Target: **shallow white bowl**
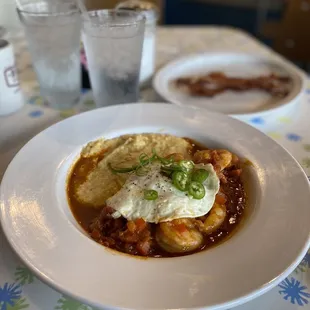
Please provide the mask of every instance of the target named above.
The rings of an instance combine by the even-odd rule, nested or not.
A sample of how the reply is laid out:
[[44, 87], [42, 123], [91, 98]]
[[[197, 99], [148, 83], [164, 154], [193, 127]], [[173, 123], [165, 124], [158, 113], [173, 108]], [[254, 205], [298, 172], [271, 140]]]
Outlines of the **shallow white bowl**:
[[[15, 157], [6, 171], [1, 187], [1, 220], [3, 229], [12, 247], [29, 268], [41, 279], [58, 290], [89, 304], [100, 307], [138, 309], [163, 309], [194, 308], [223, 309], [243, 303], [265, 292], [293, 271], [304, 255], [309, 245], [310, 192], [307, 178], [301, 168], [291, 155], [271, 139], [247, 125], [224, 115], [163, 104], [130, 104], [94, 110], [65, 120], [44, 131], [30, 141]], [[176, 258], [140, 259], [109, 250], [91, 240], [75, 221], [68, 206], [65, 189], [67, 173], [83, 146], [91, 140], [101, 137], [111, 138], [125, 133], [162, 132], [193, 138], [210, 147], [225, 147], [254, 163], [245, 168], [244, 180], [248, 195], [248, 214], [244, 223], [232, 238], [213, 248], [194, 255]]]

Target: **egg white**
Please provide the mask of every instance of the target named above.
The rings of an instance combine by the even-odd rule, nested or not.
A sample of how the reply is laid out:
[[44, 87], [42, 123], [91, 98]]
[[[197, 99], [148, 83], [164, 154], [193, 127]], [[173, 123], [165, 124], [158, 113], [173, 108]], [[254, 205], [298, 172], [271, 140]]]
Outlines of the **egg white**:
[[[148, 173], [143, 176], [139, 176], [132, 174], [127, 180], [123, 187], [113, 196], [107, 200], [107, 206], [111, 207], [117, 211], [112, 216], [117, 217], [122, 216], [128, 220], [133, 220], [141, 218], [150, 223], [156, 223], [168, 221], [181, 218], [193, 218], [205, 215], [210, 211], [214, 203], [216, 194], [218, 193], [220, 186], [220, 182], [218, 177], [211, 164], [204, 165], [200, 164], [195, 167], [199, 169], [204, 169], [209, 172], [209, 176], [203, 184], [206, 192], [204, 198], [199, 200], [193, 198], [186, 193], [179, 190], [172, 184], [172, 180], [160, 173], [160, 165], [153, 165]], [[144, 199], [144, 190], [152, 190], [158, 191], [158, 198], [155, 200], [148, 200]]]

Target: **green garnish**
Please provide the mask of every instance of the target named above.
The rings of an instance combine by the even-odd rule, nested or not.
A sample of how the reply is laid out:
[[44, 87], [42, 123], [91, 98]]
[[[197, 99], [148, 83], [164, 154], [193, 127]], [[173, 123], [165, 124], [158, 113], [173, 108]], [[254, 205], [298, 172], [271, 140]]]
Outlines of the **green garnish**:
[[176, 164], [171, 164], [169, 165], [160, 167], [162, 168], [160, 169], [164, 172], [176, 172], [174, 171], [186, 172], [186, 170], [180, 166]]
[[193, 198], [198, 199], [202, 199], [205, 195], [205, 190], [204, 186], [201, 183], [194, 181], [188, 185], [188, 194], [192, 196]]
[[145, 176], [149, 171], [149, 169], [145, 168], [147, 167], [141, 166], [139, 167], [135, 170], [136, 175], [139, 176]]
[[146, 166], [157, 159], [158, 158], [154, 155], [151, 157], [144, 153], [142, 153], [139, 157], [139, 164], [135, 165], [131, 166], [133, 167], [117, 168], [112, 166], [111, 163], [108, 163], [108, 166], [113, 173], [127, 173], [135, 171], [138, 176], [142, 176], [146, 174], [147, 172], [146, 168], [145, 170], [142, 168]]
[[172, 163], [173, 163], [173, 159], [172, 158], [168, 159], [159, 157], [158, 160], [164, 165], [168, 165]]
[[147, 174], [147, 170], [142, 168], [148, 165], [155, 161], [157, 161], [161, 162], [164, 166], [167, 174], [170, 174], [170, 172], [178, 170], [182, 171], [186, 169], [182, 169], [177, 165], [173, 165], [173, 161], [174, 162], [172, 158], [168, 159], [161, 157], [156, 153], [155, 149], [153, 149], [152, 152], [153, 153], [152, 157], [150, 157], [145, 153], [140, 154], [139, 159], [139, 163], [130, 167], [121, 168], [113, 167], [110, 162], [109, 164], [108, 162], [108, 166], [113, 173], [126, 173], [133, 172], [135, 171], [138, 176], [142, 176], [146, 174]]
[[177, 164], [186, 171], [188, 171], [188, 172], [192, 170], [195, 166], [194, 162], [187, 160], [182, 160]]
[[158, 197], [158, 192], [154, 190], [144, 190], [144, 199], [149, 200], [156, 200]]
[[150, 158], [147, 154], [143, 153], [139, 156], [139, 161], [140, 165], [144, 166], [145, 165], [149, 164], [150, 163], [152, 158]]
[[[203, 183], [209, 176], [209, 172], [203, 169], [195, 169], [195, 163], [189, 160], [183, 160], [176, 162], [171, 158], [169, 159], [160, 157], [153, 148], [151, 157], [144, 153], [140, 154], [139, 159], [139, 163], [130, 167], [119, 168], [111, 166], [111, 163], [108, 163], [108, 167], [110, 168], [113, 173], [126, 173], [135, 172], [139, 176], [145, 176], [149, 171], [148, 165], [158, 160], [161, 164], [161, 172], [171, 178], [174, 186], [179, 190], [184, 192], [187, 191], [189, 195], [196, 199], [202, 199], [205, 195], [205, 189]], [[149, 200], [155, 200], [159, 197], [157, 191], [153, 190], [144, 190], [144, 199]]]
[[155, 149], [152, 149], [153, 156], [152, 157], [156, 160], [160, 161], [163, 165], [168, 165], [174, 162], [173, 158], [168, 159], [163, 157], [161, 157], [157, 154]]
[[197, 182], [202, 183], [208, 178], [209, 174], [209, 172], [204, 169], [196, 169], [198, 170], [194, 170], [193, 174], [192, 172], [192, 178], [191, 176], [192, 181], [196, 181]]
[[172, 175], [172, 181], [174, 185], [178, 190], [182, 191], [186, 191], [188, 183], [189, 183], [190, 178], [189, 174], [188, 174], [184, 172], [178, 171], [174, 171]]
[[108, 163], [108, 166], [110, 170], [114, 173], [128, 173], [133, 171], [137, 169], [138, 167], [138, 165], [132, 166], [133, 167], [120, 168], [116, 168], [112, 167], [111, 163]]

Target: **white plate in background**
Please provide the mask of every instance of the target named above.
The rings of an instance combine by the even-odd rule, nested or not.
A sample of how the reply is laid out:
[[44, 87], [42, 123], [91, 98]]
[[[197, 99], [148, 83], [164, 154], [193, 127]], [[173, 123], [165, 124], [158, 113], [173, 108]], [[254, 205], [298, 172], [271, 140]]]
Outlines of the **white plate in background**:
[[[258, 117], [262, 116], [267, 117], [281, 117], [292, 113], [298, 103], [303, 91], [305, 87], [305, 78], [301, 72], [292, 65], [271, 61], [271, 60], [260, 56], [240, 53], [222, 53], [212, 53], [196, 54], [181, 58], [168, 64], [158, 71], [153, 81], [153, 85], [156, 91], [166, 100], [177, 105], [208, 109], [210, 111], [228, 114], [245, 121], [249, 121], [254, 117]], [[288, 76], [292, 79], [292, 89], [286, 98], [276, 98], [263, 91], [255, 90], [251, 90], [243, 92], [226, 91], [211, 98], [205, 97], [195, 97], [185, 93], [173, 85], [173, 80], [185, 76], [207, 74], [213, 71], [221, 71], [229, 76], [238, 77], [255, 77], [272, 73]]]

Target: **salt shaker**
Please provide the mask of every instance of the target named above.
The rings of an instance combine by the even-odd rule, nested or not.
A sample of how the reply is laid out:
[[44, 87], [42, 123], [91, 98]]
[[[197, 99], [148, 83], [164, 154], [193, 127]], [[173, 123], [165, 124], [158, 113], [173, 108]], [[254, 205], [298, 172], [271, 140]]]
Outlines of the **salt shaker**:
[[134, 10], [143, 13], [146, 19], [146, 23], [144, 40], [143, 47], [141, 66], [140, 73], [140, 85], [146, 84], [151, 78], [154, 72], [155, 68], [155, 49], [156, 31], [156, 27], [158, 16], [158, 10], [156, 6], [152, 3], [144, 1], [134, 0], [130, 0], [119, 3], [116, 7], [116, 9]]

